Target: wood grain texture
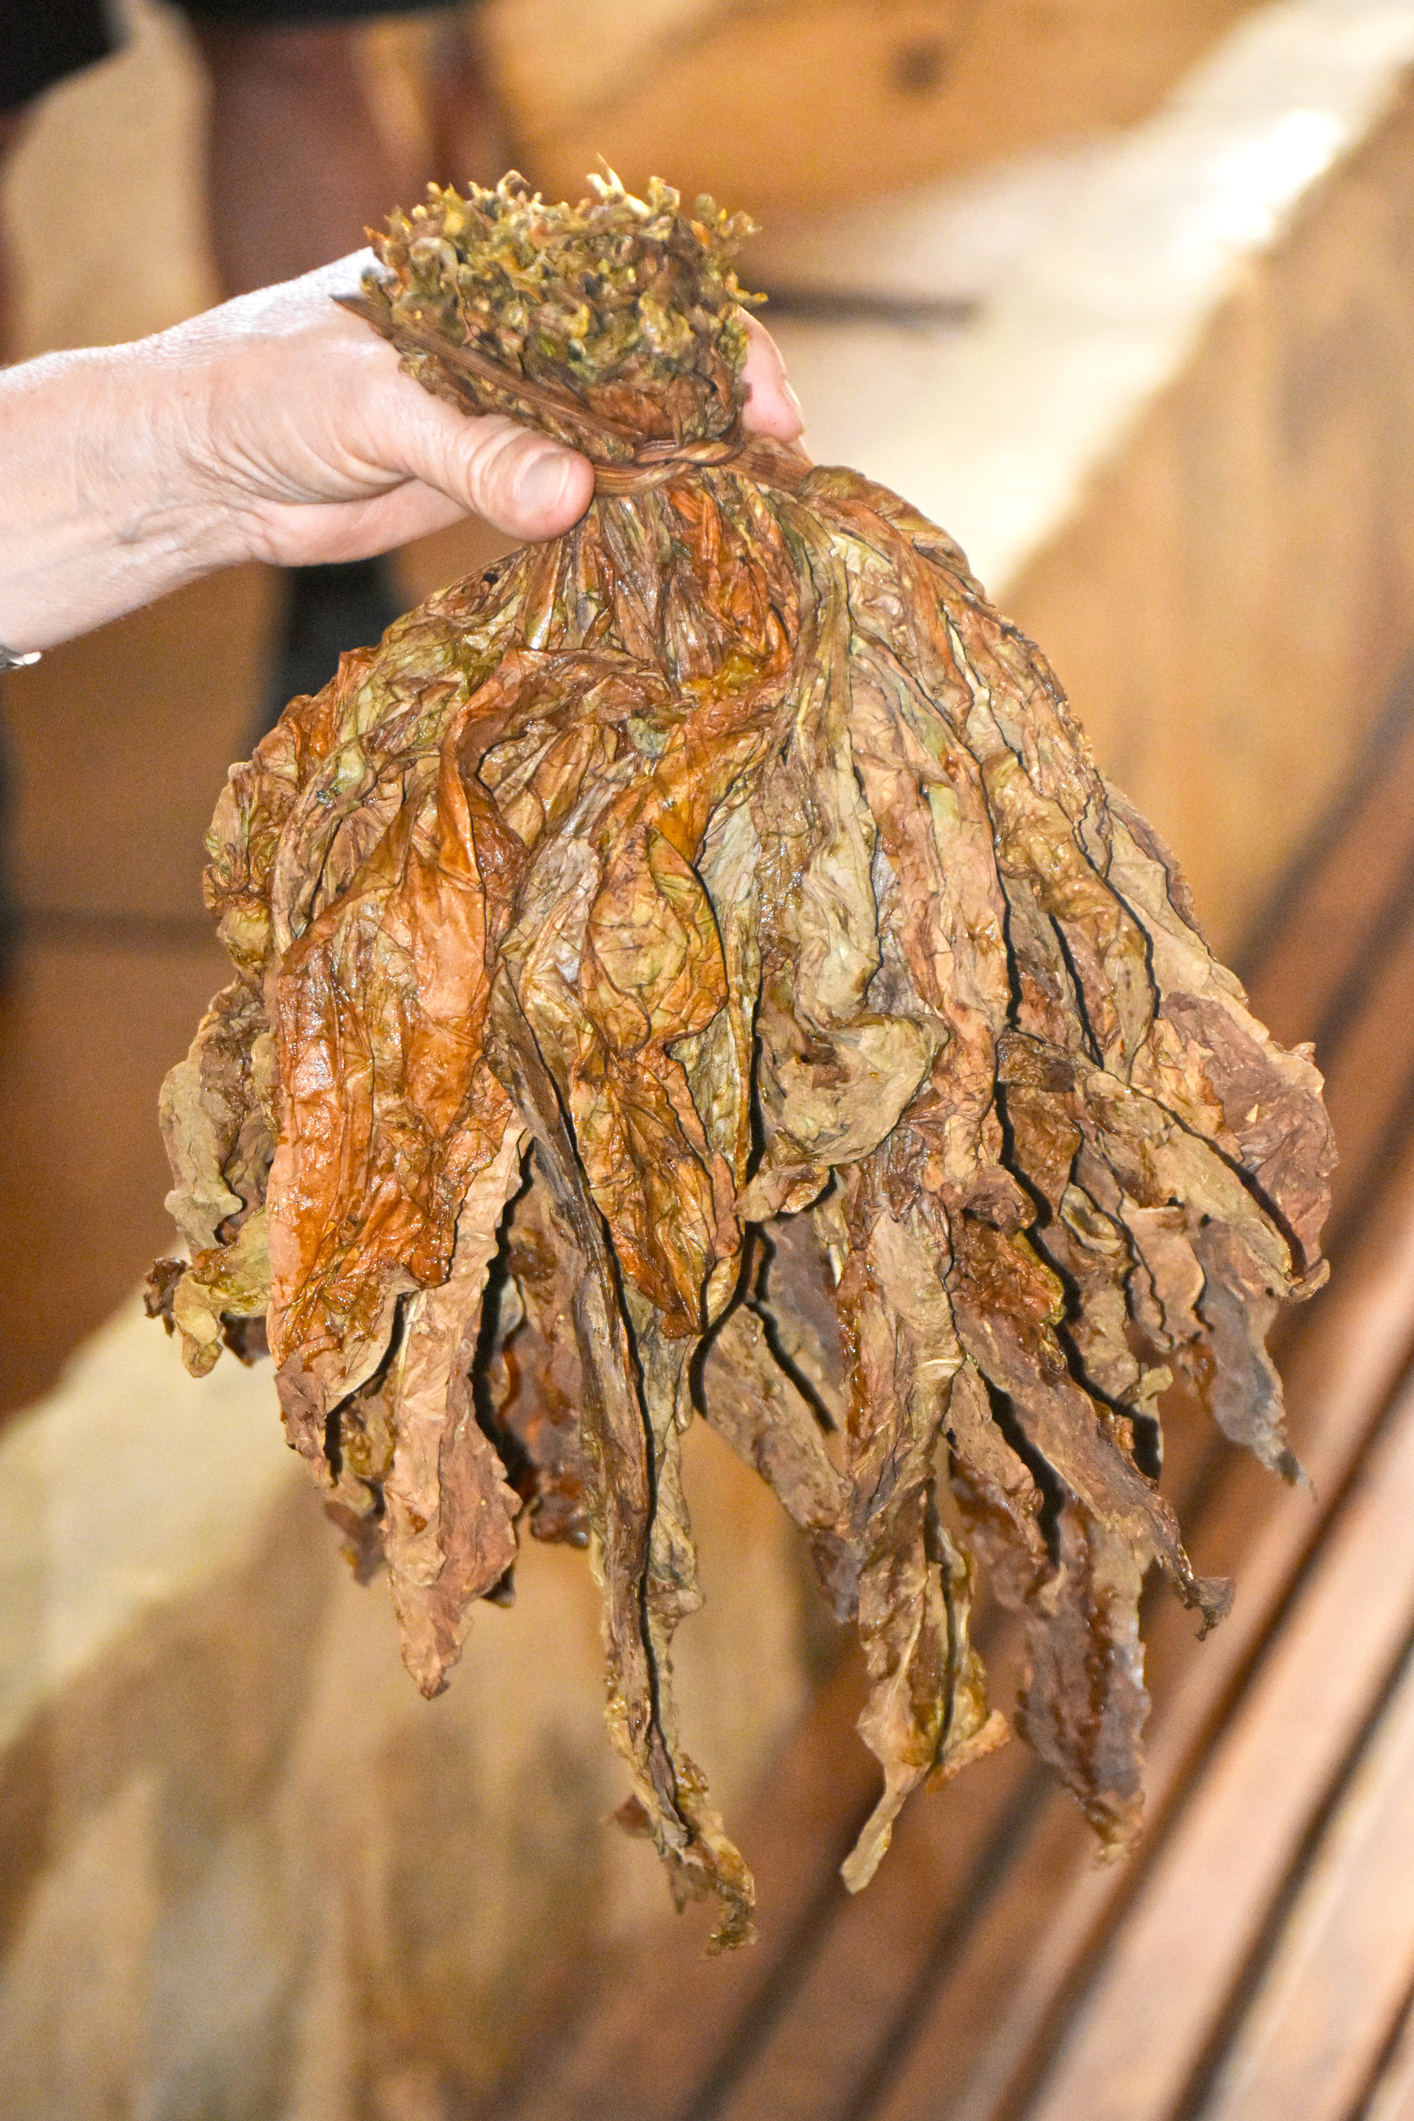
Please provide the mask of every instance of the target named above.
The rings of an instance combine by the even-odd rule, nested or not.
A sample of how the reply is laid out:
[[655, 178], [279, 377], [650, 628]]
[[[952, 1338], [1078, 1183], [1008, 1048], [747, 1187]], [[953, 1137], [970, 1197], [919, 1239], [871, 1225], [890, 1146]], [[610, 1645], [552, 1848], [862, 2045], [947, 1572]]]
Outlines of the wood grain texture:
[[1297, 1896], [1282, 1920], [1278, 1946], [1202, 2111], [1205, 2121], [1281, 2121], [1298, 2111], [1305, 2121], [1346, 2121], [1403, 2005], [1414, 1952], [1414, 1676], [1406, 1645], [1398, 1680], [1354, 1764], [1353, 1773], [1313, 1855]]

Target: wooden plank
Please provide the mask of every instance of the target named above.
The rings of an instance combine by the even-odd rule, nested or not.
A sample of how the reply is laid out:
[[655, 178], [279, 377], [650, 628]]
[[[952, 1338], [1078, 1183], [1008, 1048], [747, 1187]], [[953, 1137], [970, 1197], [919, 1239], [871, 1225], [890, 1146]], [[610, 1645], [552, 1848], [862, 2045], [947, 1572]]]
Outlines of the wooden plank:
[[635, 0], [490, 0], [478, 25], [519, 154], [534, 181], [555, 196], [580, 197], [584, 174], [603, 155], [633, 185], [663, 173], [689, 196], [702, 189], [759, 214], [854, 199], [1139, 119], [1239, 14], [1250, 0], [1123, 0], [821, 0]]
[[1067, 2029], [1053, 2068], [1028, 2113], [1032, 2121], [1142, 2121], [1170, 2114], [1175, 2091], [1189, 2076], [1274, 1897], [1393, 1659], [1401, 1651], [1414, 1609], [1414, 1388], [1409, 1388], [1330, 1534], [1317, 1571], [1268, 1650], [1254, 1685], [1230, 1722], [1140, 1898], [1121, 1925], [1100, 1978]]
[[1365, 2101], [1349, 2116], [1349, 2121], [1414, 2121], [1414, 1985], [1413, 1981], [1402, 2018], [1378, 2077]]
[[1281, 1927], [1280, 1943], [1261, 1972], [1260, 1989], [1196, 2113], [1211, 2121], [1345, 2121], [1358, 2102], [1404, 2006], [1414, 1961], [1414, 1665], [1406, 1638], [1399, 1682], [1386, 1702]]

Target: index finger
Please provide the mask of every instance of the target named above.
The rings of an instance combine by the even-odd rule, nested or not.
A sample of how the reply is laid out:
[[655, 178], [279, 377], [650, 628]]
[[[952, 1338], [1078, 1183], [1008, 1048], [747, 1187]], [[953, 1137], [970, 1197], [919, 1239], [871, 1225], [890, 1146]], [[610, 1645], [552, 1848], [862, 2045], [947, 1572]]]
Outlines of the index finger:
[[740, 314], [748, 337], [748, 350], [741, 374], [747, 388], [747, 400], [743, 412], [743, 424], [752, 431], [791, 445], [803, 434], [804, 420], [801, 406], [787, 378], [784, 362], [776, 343], [764, 326], [745, 310]]

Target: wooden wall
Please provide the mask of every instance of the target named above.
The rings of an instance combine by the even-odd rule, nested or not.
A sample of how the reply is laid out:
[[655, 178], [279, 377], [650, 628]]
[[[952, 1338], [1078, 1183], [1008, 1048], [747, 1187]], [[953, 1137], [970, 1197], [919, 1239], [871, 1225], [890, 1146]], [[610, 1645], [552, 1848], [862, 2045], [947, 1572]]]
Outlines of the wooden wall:
[[511, 141], [528, 175], [546, 191], [576, 197], [601, 155], [635, 187], [656, 171], [690, 194], [702, 189], [759, 214], [847, 200], [1141, 118], [1251, 0], [746, 0], [635, 0], [490, 0], [481, 19], [485, 51], [506, 99]]

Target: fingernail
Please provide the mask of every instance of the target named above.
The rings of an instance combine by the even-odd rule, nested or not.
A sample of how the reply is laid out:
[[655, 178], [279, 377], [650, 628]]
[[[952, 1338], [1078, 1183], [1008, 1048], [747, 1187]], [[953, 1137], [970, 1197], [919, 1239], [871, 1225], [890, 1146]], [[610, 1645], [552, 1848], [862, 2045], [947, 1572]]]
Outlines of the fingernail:
[[518, 507], [528, 513], [553, 513], [564, 500], [572, 467], [576, 460], [573, 453], [561, 447], [551, 446], [531, 457], [523, 465], [515, 483], [515, 500]]

